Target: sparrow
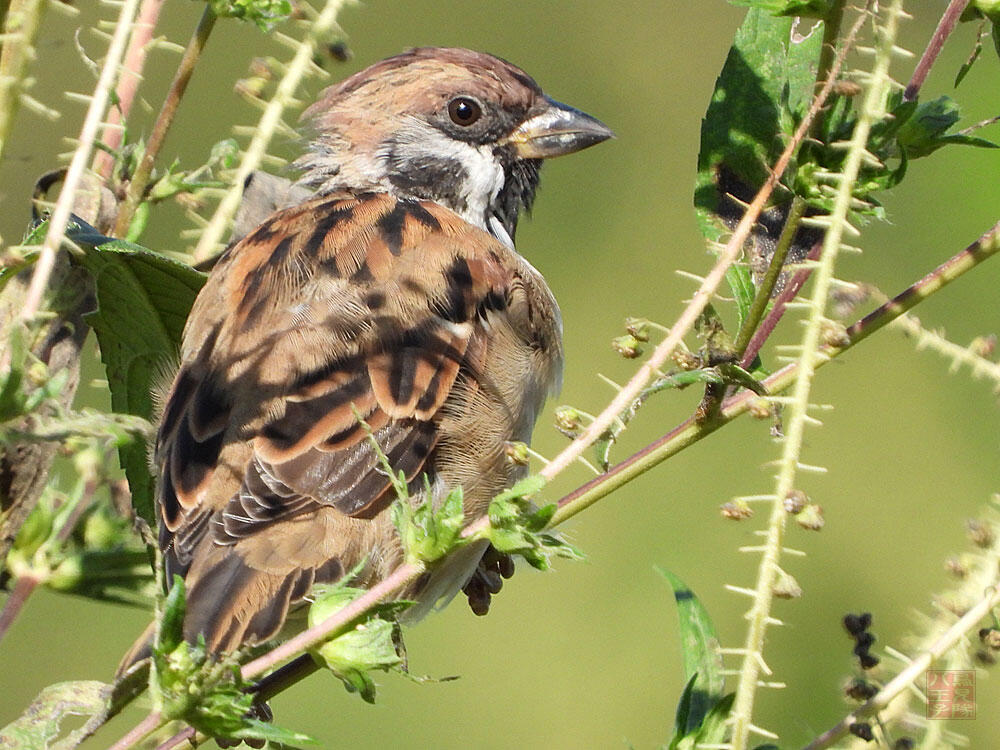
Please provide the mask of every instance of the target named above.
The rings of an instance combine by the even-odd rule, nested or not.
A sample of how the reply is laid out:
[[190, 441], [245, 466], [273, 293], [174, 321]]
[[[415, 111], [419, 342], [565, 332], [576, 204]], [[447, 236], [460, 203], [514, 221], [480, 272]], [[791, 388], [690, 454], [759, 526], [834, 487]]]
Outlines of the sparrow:
[[[463, 48], [417, 48], [382, 61], [325, 90], [303, 116], [314, 134], [305, 154], [295, 164], [309, 199], [274, 213], [221, 255], [192, 307], [183, 335], [179, 367], [165, 402], [154, 446], [159, 534], [167, 584], [180, 574], [186, 587], [185, 639], [203, 637], [210, 651], [218, 654], [272, 639], [315, 584], [333, 582], [355, 570], [355, 585], [371, 586], [401, 564], [404, 554], [388, 510], [397, 497], [367, 433], [369, 429], [396, 473], [404, 472], [413, 503], [429, 492], [436, 503], [461, 485], [466, 522], [486, 514], [490, 500], [526, 472], [507, 459], [509, 441], [528, 441], [544, 400], [560, 383], [562, 360], [560, 309], [542, 276], [513, 246], [518, 217], [533, 205], [542, 160], [580, 150], [610, 138], [613, 131], [593, 117], [547, 97], [531, 77], [505, 60]], [[416, 601], [413, 618], [465, 586], [488, 550], [482, 542], [461, 548], [400, 595]], [[124, 659], [123, 668], [149, 654], [149, 636]], [[507, 571], [496, 555], [486, 554], [487, 572]]]

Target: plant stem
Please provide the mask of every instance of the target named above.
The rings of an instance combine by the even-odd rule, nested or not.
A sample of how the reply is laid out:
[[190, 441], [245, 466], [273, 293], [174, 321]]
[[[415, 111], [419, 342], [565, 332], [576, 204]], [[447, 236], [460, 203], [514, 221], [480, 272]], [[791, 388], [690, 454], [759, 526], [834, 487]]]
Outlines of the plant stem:
[[[837, 53], [836, 49], [840, 34], [846, 0], [835, 0], [823, 21], [823, 37], [814, 87], [814, 96], [819, 96], [823, 87], [830, 78], [835, 79], [839, 72], [839, 66], [835, 67], [837, 59]], [[810, 131], [815, 137], [822, 129], [824, 116], [822, 110], [815, 119]]]
[[[717, 420], [707, 423], [699, 423], [691, 417], [660, 438], [560, 499], [559, 507], [549, 526], [559, 525], [636, 477], [746, 412], [757, 394], [744, 391], [724, 401]], [[918, 281], [847, 329], [848, 343], [842, 347], [827, 345], [820, 349], [818, 367], [838, 356], [903, 315], [910, 309], [1000, 250], [1000, 221], [978, 240], [954, 256]], [[799, 366], [793, 362], [760, 382], [772, 393], [781, 392], [793, 382]]]
[[172, 124], [179, 105], [214, 26], [217, 17], [209, 3], [205, 8], [194, 32], [185, 50], [160, 112], [155, 122], [141, 160], [129, 184], [127, 195], [119, 210], [112, 236], [125, 237], [135, 213], [147, 189], [156, 159]]
[[957, 24], [962, 13], [968, 4], [970, 0], [950, 0], [949, 4], [942, 16], [931, 38], [920, 59], [904, 92], [904, 101], [912, 101], [916, 99], [922, 86], [941, 51], [946, 40]]
[[40, 581], [33, 575], [19, 575], [0, 613], [0, 638], [1, 640], [18, 615], [26, 601]]
[[779, 278], [784, 269], [784, 263], [793, 241], [806, 207], [806, 201], [796, 194], [793, 198], [780, 236], [766, 273], [759, 285], [749, 311], [740, 328], [734, 345], [738, 356], [742, 359], [771, 298], [772, 293]]
[[849, 145], [833, 209], [829, 217], [818, 267], [813, 276], [813, 288], [790, 401], [786, 410], [782, 451], [757, 577], [747, 618], [748, 626], [732, 715], [732, 748], [742, 750], [748, 746], [751, 734], [763, 732], [752, 724], [753, 710], [761, 672], [767, 670], [764, 655], [765, 633], [774, 619], [771, 614], [775, 585], [781, 572], [780, 562], [787, 516], [784, 501], [794, 487], [799, 472], [813, 378], [819, 363], [823, 359], [821, 334], [829, 295], [833, 285], [835, 264], [844, 234], [850, 229], [848, 222], [854, 188], [864, 160], [869, 157], [866, 149], [872, 125], [884, 116], [886, 97], [890, 82], [888, 71], [902, 9], [902, 0], [895, 0], [887, 10], [869, 83]]
[[154, 711], [149, 714], [138, 724], [108, 750], [126, 750], [135, 746], [142, 740], [160, 727], [163, 722], [162, 716], [158, 712]]
[[[762, 322], [754, 332], [741, 358], [740, 365], [745, 368], [749, 368], [783, 316], [787, 306], [797, 295], [811, 274], [813, 269], [807, 267], [800, 269], [794, 273], [781, 292], [775, 299], [770, 310]], [[816, 243], [810, 250], [806, 257], [806, 261], [814, 261], [818, 259], [822, 247], [822, 243]]]
[[26, 322], [31, 320], [39, 310], [44, 292], [55, 265], [56, 253], [63, 241], [68, 220], [95, 141], [106, 110], [112, 84], [120, 66], [126, 43], [137, 8], [138, 0], [124, 0], [99, 79], [91, 99], [80, 135], [58, 199], [50, 219], [47, 233], [41, 248], [21, 312], [21, 319]]

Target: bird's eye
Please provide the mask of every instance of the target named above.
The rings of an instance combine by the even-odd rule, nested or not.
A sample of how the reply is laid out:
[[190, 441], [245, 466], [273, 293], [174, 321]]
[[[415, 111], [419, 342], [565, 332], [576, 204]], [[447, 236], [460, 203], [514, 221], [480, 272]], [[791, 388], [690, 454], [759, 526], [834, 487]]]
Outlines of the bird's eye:
[[465, 127], [472, 125], [482, 116], [482, 109], [478, 102], [468, 97], [457, 97], [448, 104], [448, 112], [451, 119], [455, 124]]

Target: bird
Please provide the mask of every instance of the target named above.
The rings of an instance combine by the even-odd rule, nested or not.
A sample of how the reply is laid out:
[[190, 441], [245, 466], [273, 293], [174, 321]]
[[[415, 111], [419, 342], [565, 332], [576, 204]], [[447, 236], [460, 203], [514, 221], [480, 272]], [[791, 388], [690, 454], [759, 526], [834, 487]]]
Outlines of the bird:
[[[518, 218], [533, 206], [542, 160], [579, 151], [614, 136], [609, 128], [594, 117], [548, 97], [526, 72], [499, 57], [462, 48], [422, 47], [385, 59], [326, 89], [302, 116], [311, 135], [304, 155], [295, 161], [301, 203], [277, 211], [222, 253], [197, 297], [183, 332], [178, 368], [166, 396], [153, 450], [159, 533], [167, 584], [177, 575], [185, 582], [184, 637], [219, 655], [274, 639], [314, 586], [353, 574], [355, 585], [371, 586], [401, 564], [405, 555], [390, 515], [396, 496], [372, 439], [396, 472], [405, 476], [413, 503], [427, 497], [438, 503], [455, 487], [463, 488], [463, 515], [468, 522], [485, 514], [491, 499], [526, 473], [508, 458], [511, 442], [528, 442], [544, 400], [559, 387], [562, 367], [562, 316], [542, 275], [514, 247]], [[483, 541], [460, 549], [401, 593], [421, 614], [461, 589], [479, 569], [508, 571]], [[123, 660], [120, 672], [151, 652], [148, 632]]]

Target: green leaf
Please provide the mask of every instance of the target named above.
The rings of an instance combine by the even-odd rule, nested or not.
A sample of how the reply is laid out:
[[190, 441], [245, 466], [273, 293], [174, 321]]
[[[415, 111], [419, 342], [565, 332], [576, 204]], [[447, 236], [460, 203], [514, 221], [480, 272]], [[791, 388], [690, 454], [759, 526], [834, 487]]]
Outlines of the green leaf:
[[[98, 309], [86, 317], [97, 336], [111, 392], [112, 409], [116, 412], [131, 414], [152, 420], [154, 411], [151, 391], [177, 355], [185, 321], [196, 296], [204, 283], [205, 275], [189, 267], [130, 243], [108, 239], [88, 225], [80, 225], [68, 234], [86, 252], [75, 260], [90, 272], [95, 282]], [[146, 447], [137, 441], [120, 448], [119, 454], [129, 482], [134, 508], [150, 525], [155, 525], [153, 505], [153, 481], [148, 467]]]
[[[403, 663], [398, 649], [399, 629], [395, 622], [383, 618], [374, 612], [370, 612], [346, 630], [312, 651], [314, 658], [333, 672], [344, 684], [348, 692], [357, 692], [367, 703], [375, 703], [376, 686], [369, 672], [377, 669], [387, 671], [398, 667]], [[366, 590], [339, 584], [320, 593], [309, 609], [308, 622], [310, 627], [320, 623], [366, 592]], [[381, 608], [382, 615], [398, 608], [398, 603], [392, 603], [391, 609]]]
[[[767, 179], [769, 166], [774, 162], [809, 105], [822, 37], [821, 29], [813, 29], [804, 40], [792, 34], [792, 19], [775, 17], [758, 8], [749, 10], [736, 36], [718, 80], [702, 126], [695, 196], [695, 205], [701, 231], [708, 240], [716, 243], [742, 216], [742, 207], [725, 197], [729, 192], [741, 200], [749, 200], [758, 187]], [[785, 201], [790, 195], [778, 190], [773, 202]]]
[[[44, 688], [20, 717], [0, 730], [0, 747], [21, 750], [68, 750], [75, 747], [98, 728], [104, 722], [109, 710], [113, 686], [98, 681], [75, 681], [54, 684]], [[88, 717], [84, 725], [70, 732], [60, 739], [62, 722], [80, 716]]]
[[520, 555], [535, 569], [546, 570], [550, 568], [550, 558], [554, 555], [578, 560], [583, 557], [579, 550], [554, 533], [540, 533], [548, 524], [558, 507], [551, 503], [537, 509], [528, 499], [541, 490], [546, 481], [540, 476], [529, 476], [495, 497], [489, 507], [490, 528], [485, 535], [496, 550], [502, 553]]
[[677, 604], [682, 644], [682, 652], [685, 676], [691, 684], [690, 690], [686, 689], [678, 708], [674, 739], [685, 736], [702, 726], [707, 716], [723, 695], [724, 681], [719, 640], [707, 611], [687, 585], [671, 572], [657, 568], [658, 572], [667, 580], [673, 590]]
[[998, 145], [988, 140], [959, 133], [947, 134], [948, 130], [960, 120], [960, 110], [958, 104], [948, 96], [942, 96], [931, 101], [919, 104], [914, 112], [899, 128], [897, 135], [899, 145], [910, 158], [918, 158], [929, 154], [946, 145], [968, 145], [995, 149]]
[[463, 494], [461, 487], [456, 487], [449, 492], [438, 508], [434, 507], [433, 493], [428, 485], [419, 504], [414, 506], [409, 498], [401, 497], [392, 505], [392, 520], [399, 533], [407, 561], [414, 562], [432, 563], [464, 543], [460, 536], [464, 523]]
[[215, 657], [210, 655], [201, 636], [195, 644], [183, 639], [183, 621], [185, 610], [183, 578], [175, 575], [171, 588], [163, 605], [153, 649], [150, 689], [154, 709], [160, 713], [165, 721], [181, 720], [211, 737], [233, 739], [262, 739], [292, 745], [317, 743], [309, 736], [279, 727], [256, 718], [254, 710], [254, 696], [242, 679], [236, 656], [232, 654]]
[[959, 86], [973, 66], [977, 62], [981, 55], [983, 47], [983, 38], [986, 32], [983, 30], [987, 21], [981, 21], [980, 26], [973, 49], [966, 61], [960, 67], [956, 75], [954, 83], [955, 89]]
[[741, 264], [733, 264], [727, 269], [725, 277], [736, 303], [737, 313], [737, 322], [736, 329], [738, 330], [749, 313], [754, 299], [755, 293], [751, 270], [748, 266]]

